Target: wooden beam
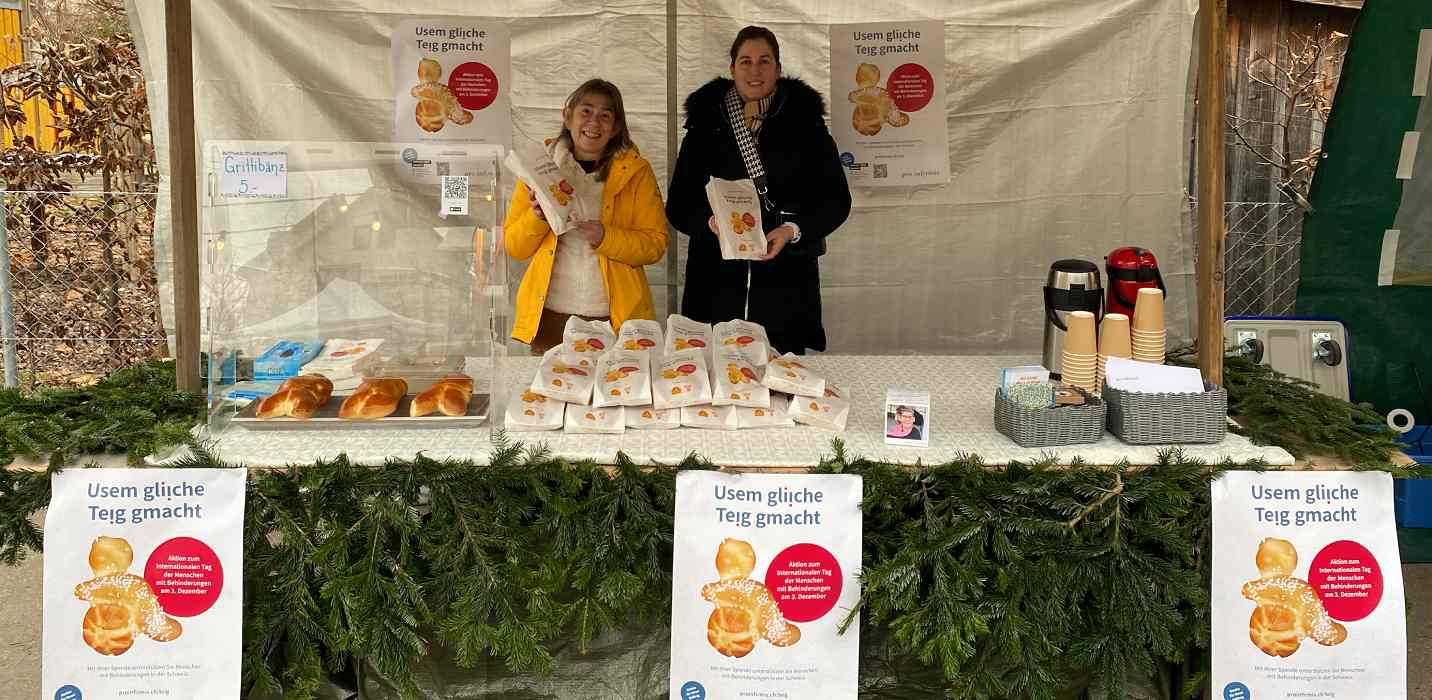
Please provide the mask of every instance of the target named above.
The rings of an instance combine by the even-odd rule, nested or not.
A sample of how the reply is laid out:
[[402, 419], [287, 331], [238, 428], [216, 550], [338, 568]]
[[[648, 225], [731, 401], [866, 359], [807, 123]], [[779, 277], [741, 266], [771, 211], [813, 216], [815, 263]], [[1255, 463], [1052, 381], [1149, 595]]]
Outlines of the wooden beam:
[[1224, 58], [1227, 9], [1227, 0], [1200, 0], [1197, 131], [1198, 256], [1197, 261], [1198, 341], [1199, 366], [1206, 381], [1222, 386], [1224, 344], [1222, 330], [1225, 295], [1224, 281], [1225, 209], [1224, 128], [1226, 63]]
[[180, 391], [200, 392], [200, 347], [199, 242], [197, 172], [195, 139], [191, 9], [190, 0], [164, 0], [167, 45], [168, 147], [174, 286], [176, 386]]

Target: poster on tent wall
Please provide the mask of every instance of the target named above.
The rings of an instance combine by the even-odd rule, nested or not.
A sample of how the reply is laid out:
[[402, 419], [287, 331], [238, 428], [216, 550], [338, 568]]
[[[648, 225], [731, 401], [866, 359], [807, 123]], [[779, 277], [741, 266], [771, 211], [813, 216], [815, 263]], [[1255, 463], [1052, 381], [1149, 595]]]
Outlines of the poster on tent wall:
[[1366, 472], [1268, 472], [1228, 471], [1211, 485], [1213, 516], [1213, 561], [1211, 602], [1213, 697], [1235, 700], [1314, 697], [1338, 700], [1406, 698], [1406, 637], [1403, 586], [1393, 514], [1393, 486], [1389, 474]]
[[830, 25], [831, 67], [831, 130], [851, 186], [882, 186], [898, 187], [943, 184], [949, 180], [949, 152], [945, 105], [944, 68], [944, 27], [941, 21], [893, 22]]
[[395, 140], [429, 140], [479, 142], [511, 146], [511, 117], [508, 94], [511, 88], [510, 39], [507, 27], [500, 19], [406, 19], [394, 27], [391, 37], [392, 72], [395, 101]]
[[45, 530], [43, 574], [42, 698], [61, 700], [105, 700], [138, 697], [236, 699], [240, 697], [242, 614], [242, 542], [246, 469], [87, 469], [73, 468], [54, 474]]
[[696, 700], [731, 698], [819, 698], [823, 700], [854, 700], [857, 696], [859, 637], [858, 617], [842, 634], [838, 629], [860, 597], [858, 577], [862, 550], [861, 477], [852, 475], [776, 475], [683, 471], [677, 477], [674, 547], [670, 694], [673, 699]]

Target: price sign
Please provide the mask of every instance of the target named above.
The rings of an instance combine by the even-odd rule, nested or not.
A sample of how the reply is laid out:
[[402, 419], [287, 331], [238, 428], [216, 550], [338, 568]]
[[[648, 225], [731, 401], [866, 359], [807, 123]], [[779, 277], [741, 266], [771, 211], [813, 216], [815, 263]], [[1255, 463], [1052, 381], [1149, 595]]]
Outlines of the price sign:
[[219, 186], [221, 197], [272, 197], [281, 198], [287, 196], [287, 153], [280, 151], [263, 152], [255, 151], [222, 152], [219, 163]]

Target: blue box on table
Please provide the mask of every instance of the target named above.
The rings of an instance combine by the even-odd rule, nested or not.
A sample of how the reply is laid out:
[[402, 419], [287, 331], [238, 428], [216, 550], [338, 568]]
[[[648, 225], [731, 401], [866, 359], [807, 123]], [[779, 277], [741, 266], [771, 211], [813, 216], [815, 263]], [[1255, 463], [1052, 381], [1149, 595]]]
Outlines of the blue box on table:
[[[1395, 479], [1394, 484], [1394, 496], [1395, 518], [1398, 525], [1410, 528], [1432, 528], [1432, 479]], [[1420, 425], [1405, 433], [1399, 437], [1408, 446], [1402, 450], [1420, 464], [1432, 464], [1432, 426]]]

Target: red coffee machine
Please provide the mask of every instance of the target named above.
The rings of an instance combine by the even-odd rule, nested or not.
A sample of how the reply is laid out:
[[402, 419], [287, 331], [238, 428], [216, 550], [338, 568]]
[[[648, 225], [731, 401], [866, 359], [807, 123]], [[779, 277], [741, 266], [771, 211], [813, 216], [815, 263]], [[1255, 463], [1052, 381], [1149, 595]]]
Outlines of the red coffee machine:
[[1167, 293], [1161, 276], [1156, 258], [1151, 251], [1137, 247], [1122, 247], [1112, 251], [1105, 257], [1107, 293], [1106, 313], [1120, 313], [1132, 317], [1134, 305], [1140, 288], [1155, 287]]

